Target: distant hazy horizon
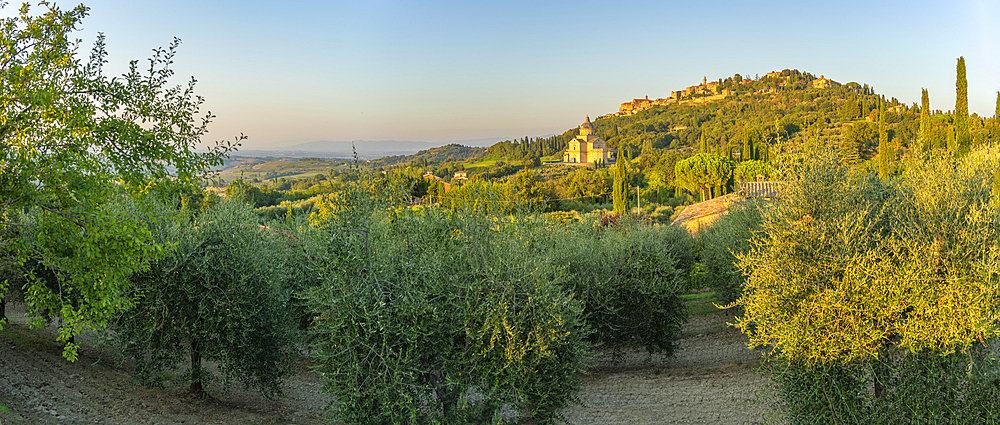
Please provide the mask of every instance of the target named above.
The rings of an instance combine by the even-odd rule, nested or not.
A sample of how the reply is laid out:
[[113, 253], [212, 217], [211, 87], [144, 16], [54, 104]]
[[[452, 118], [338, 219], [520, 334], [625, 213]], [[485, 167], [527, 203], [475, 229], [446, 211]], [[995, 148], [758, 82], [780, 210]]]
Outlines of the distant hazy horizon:
[[[178, 85], [197, 77], [196, 92], [206, 97], [205, 109], [217, 114], [206, 140], [230, 139], [241, 133], [248, 136], [244, 149], [280, 149], [294, 144], [325, 140], [415, 141], [442, 144], [452, 141], [558, 134], [590, 118], [617, 111], [620, 103], [647, 96], [654, 99], [699, 82], [739, 75], [751, 76], [788, 68], [825, 76], [843, 83], [854, 81], [873, 86], [877, 92], [909, 104], [919, 102], [921, 88], [929, 89], [932, 109], [954, 109], [956, 57], [965, 56], [968, 68], [970, 112], [992, 117], [1000, 81], [1000, 58], [994, 45], [1000, 37], [1000, 3], [992, 0], [863, 2], [859, 1], [820, 2], [715, 0], [692, 2], [641, 1], [624, 3], [547, 1], [477, 2], [379, 0], [363, 2], [255, 2], [178, 0], [168, 3], [115, 0], [76, 0], [58, 4], [64, 10], [82, 1], [92, 9], [76, 36], [83, 40], [79, 51], [84, 60], [98, 32], [105, 33], [109, 54], [106, 72], [113, 75], [126, 71], [128, 60], [149, 58], [152, 48], [168, 45], [174, 36], [184, 40], [174, 62]], [[20, 6], [17, 0], [0, 10], [0, 16], [10, 16]]]

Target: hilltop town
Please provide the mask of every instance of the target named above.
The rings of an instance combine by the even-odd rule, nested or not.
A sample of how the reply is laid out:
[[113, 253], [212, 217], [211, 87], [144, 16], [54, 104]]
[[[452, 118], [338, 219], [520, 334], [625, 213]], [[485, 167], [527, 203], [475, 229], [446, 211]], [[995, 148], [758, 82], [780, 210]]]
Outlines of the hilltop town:
[[[651, 100], [648, 96], [628, 102], [622, 103], [618, 112], [601, 116], [601, 118], [609, 116], [631, 116], [655, 106], [659, 106], [709, 103], [721, 100], [735, 93], [733, 86], [743, 84], [756, 82], [752, 80], [745, 80], [738, 73], [734, 77], [709, 82], [704, 76], [701, 85], [694, 85], [678, 91], [671, 91], [670, 96], [666, 98], [660, 98]], [[772, 71], [757, 81], [772, 81], [777, 83], [779, 88], [789, 84], [790, 76], [780, 71]], [[839, 83], [822, 75], [812, 80], [811, 87], [819, 89], [839, 85]], [[775, 87], [759, 89], [758, 93], [774, 92]]]

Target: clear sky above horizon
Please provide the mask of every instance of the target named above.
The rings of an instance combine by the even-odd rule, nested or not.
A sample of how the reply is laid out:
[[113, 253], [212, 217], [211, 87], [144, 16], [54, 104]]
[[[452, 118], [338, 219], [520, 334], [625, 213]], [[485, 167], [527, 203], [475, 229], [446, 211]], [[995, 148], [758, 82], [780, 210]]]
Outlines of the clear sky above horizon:
[[[929, 90], [932, 109], [954, 109], [956, 57], [966, 57], [971, 112], [993, 117], [1000, 80], [1000, 2], [990, 0], [861, 2], [739, 1], [734, 0], [609, 2], [518, 1], [498, 2], [460, 1], [205, 1], [89, 0], [90, 13], [77, 36], [82, 39], [81, 53], [87, 53], [98, 31], [105, 33], [111, 71], [124, 72], [130, 59], [148, 59], [152, 48], [168, 45], [175, 36], [183, 40], [174, 67], [180, 84], [192, 76], [198, 79], [197, 92], [206, 98], [205, 108], [218, 115], [210, 130], [210, 139], [229, 139], [242, 132], [250, 138], [242, 144], [248, 149], [271, 149], [314, 140], [402, 140], [440, 142], [498, 137], [538, 136], [562, 132], [590, 117], [616, 112], [620, 103], [646, 96], [658, 98], [693, 84], [739, 74], [753, 76], [790, 68], [844, 82], [857, 81], [907, 103], [919, 102], [921, 87]], [[0, 14], [9, 17], [21, 2], [13, 1]], [[80, 2], [56, 2], [66, 10]]]

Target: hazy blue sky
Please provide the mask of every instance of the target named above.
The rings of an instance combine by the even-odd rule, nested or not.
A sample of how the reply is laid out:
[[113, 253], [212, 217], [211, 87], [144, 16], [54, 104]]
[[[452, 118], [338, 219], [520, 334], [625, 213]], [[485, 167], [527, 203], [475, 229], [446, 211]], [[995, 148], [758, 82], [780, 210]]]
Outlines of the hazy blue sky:
[[[273, 148], [313, 140], [406, 140], [440, 142], [493, 137], [535, 136], [561, 132], [591, 117], [616, 111], [620, 103], [639, 97], [667, 97], [672, 90], [738, 73], [749, 76], [790, 68], [847, 82], [869, 83], [879, 92], [909, 103], [918, 102], [921, 87], [928, 88], [933, 109], [954, 109], [956, 57], [966, 56], [971, 111], [992, 117], [1000, 79], [1000, 3], [995, 0], [802, 2], [798, 1], [653, 1], [624, 3], [587, 1], [357, 1], [341, 2], [91, 0], [84, 3], [92, 9], [79, 35], [87, 52], [98, 30], [106, 35], [112, 70], [122, 72], [130, 59], [146, 59], [153, 47], [168, 45], [174, 36], [184, 40], [175, 63], [179, 83], [193, 75], [199, 80], [197, 91], [207, 99], [206, 107], [219, 117], [210, 128], [212, 139], [229, 138], [242, 132], [249, 136], [245, 148]], [[0, 13], [8, 16], [19, 4], [15, 1]], [[59, 2], [64, 9], [78, 4]]]

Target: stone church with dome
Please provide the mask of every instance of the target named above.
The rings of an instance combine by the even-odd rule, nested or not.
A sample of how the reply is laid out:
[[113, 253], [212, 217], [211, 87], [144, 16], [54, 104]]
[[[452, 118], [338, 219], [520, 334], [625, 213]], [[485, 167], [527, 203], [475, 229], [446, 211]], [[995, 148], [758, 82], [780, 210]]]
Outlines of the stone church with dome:
[[615, 162], [615, 150], [607, 147], [607, 142], [595, 134], [595, 130], [588, 116], [583, 124], [579, 127], [580, 131], [578, 136], [569, 142], [567, 149], [564, 155], [564, 163], [591, 164], [598, 162], [605, 164], [609, 164]]

